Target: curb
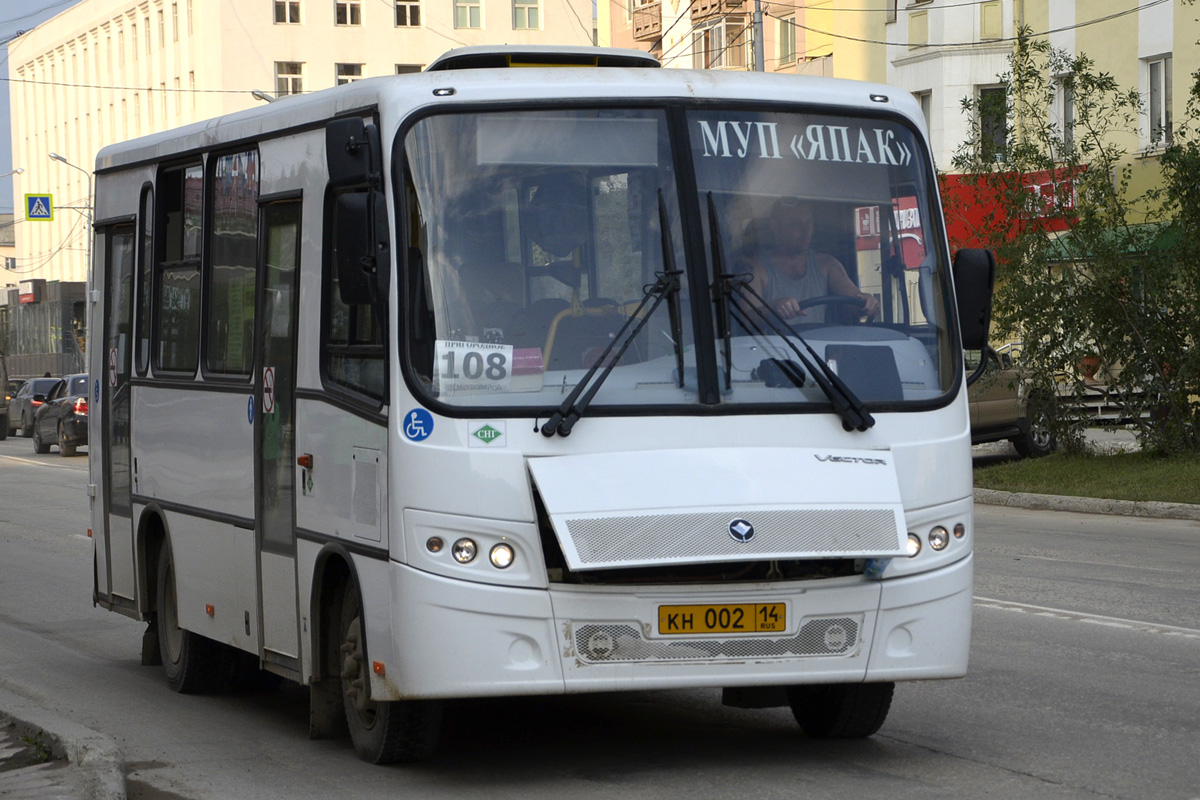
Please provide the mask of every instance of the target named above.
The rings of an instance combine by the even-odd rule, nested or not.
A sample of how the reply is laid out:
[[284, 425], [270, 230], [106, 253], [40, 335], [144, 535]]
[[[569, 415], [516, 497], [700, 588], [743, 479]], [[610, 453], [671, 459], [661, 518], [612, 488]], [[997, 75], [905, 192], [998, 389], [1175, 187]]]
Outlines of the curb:
[[975, 488], [974, 499], [976, 503], [1027, 509], [1171, 519], [1200, 521], [1200, 505], [1162, 502], [1135, 501], [1021, 493]]
[[0, 688], [0, 718], [11, 720], [23, 735], [41, 733], [53, 742], [53, 751], [66, 757], [71, 777], [70, 783], [81, 792], [79, 796], [95, 800], [127, 800], [124, 759], [113, 738], [57, 716], [35, 705], [28, 699]]

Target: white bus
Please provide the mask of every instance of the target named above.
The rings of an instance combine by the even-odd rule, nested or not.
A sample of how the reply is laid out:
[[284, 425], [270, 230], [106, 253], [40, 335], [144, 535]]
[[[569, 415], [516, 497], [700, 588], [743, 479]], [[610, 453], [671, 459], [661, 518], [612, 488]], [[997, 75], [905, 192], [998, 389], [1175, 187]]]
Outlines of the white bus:
[[[443, 699], [690, 687], [722, 688], [724, 703], [747, 708], [790, 706], [803, 730], [815, 737], [868, 737], [885, 721], [896, 681], [961, 677], [967, 668], [972, 606], [972, 485], [963, 350], [985, 342], [994, 259], [970, 250], [951, 260], [921, 113], [908, 93], [884, 86], [782, 75], [665, 70], [635, 51], [520, 49], [453, 50], [421, 74], [369, 79], [104, 148], [97, 157], [91, 460], [96, 604], [147, 623], [142, 660], [163, 665], [170, 687], [185, 693], [209, 690], [240, 663], [310, 686], [312, 737], [349, 734], [360, 756], [375, 763], [426, 757], [437, 743]], [[826, 281], [811, 298], [787, 282], [819, 271]], [[779, 302], [790, 290], [804, 314]]]

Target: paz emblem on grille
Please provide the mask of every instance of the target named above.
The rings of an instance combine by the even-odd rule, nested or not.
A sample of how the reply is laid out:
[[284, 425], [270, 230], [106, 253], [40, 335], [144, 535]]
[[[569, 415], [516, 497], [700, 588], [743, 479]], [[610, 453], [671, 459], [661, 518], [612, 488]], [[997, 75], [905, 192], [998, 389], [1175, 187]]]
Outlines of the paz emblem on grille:
[[753, 526], [749, 522], [744, 519], [736, 519], [730, 523], [728, 529], [731, 537], [736, 541], [740, 543], [746, 543], [753, 539], [755, 532]]

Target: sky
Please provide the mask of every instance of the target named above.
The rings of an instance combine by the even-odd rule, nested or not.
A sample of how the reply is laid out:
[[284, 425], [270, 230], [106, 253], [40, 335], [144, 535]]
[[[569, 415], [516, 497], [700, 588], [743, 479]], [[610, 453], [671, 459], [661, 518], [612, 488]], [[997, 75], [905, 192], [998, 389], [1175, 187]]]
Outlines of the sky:
[[[27, 31], [76, 4], [82, 0], [0, 0], [0, 43], [6, 43], [22, 31]], [[9, 93], [7, 44], [0, 44], [0, 174], [5, 174], [22, 165], [12, 163], [11, 129]], [[12, 212], [14, 208], [12, 176], [0, 178], [0, 213]]]

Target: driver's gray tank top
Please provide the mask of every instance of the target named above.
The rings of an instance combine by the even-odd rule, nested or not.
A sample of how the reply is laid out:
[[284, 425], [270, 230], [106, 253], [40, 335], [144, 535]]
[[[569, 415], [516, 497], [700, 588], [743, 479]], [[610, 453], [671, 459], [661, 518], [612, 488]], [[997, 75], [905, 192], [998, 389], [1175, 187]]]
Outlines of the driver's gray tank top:
[[[765, 260], [767, 279], [765, 298], [769, 303], [784, 298], [794, 298], [801, 301], [829, 294], [827, 274], [818, 265], [815, 251], [809, 250], [807, 254], [806, 269], [805, 274], [798, 278], [792, 278], [781, 273], [770, 258]], [[792, 319], [798, 322], [812, 322], [823, 323], [825, 319], [825, 307], [820, 305], [805, 309], [805, 314]]]

